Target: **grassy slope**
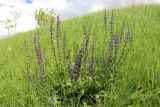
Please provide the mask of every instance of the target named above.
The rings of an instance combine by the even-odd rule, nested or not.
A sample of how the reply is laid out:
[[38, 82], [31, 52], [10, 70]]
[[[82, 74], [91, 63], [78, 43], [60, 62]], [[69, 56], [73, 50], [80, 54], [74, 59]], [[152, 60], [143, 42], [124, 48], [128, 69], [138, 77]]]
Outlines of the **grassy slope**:
[[[112, 107], [118, 106], [118, 107], [126, 105], [132, 101], [133, 101], [132, 105], [138, 107], [143, 106], [145, 107], [158, 106], [160, 99], [157, 94], [160, 90], [160, 53], [159, 55], [160, 50], [159, 45], [160, 47], [160, 5], [152, 5], [144, 6], [134, 6], [126, 8], [118, 9], [114, 10], [115, 18], [115, 25], [119, 28], [121, 23], [121, 19], [123, 19], [130, 24], [134, 32], [134, 37], [133, 46], [130, 53], [127, 61], [120, 71], [122, 78], [114, 88], [112, 93], [108, 93], [111, 97], [104, 102], [106, 106]], [[17, 36], [7, 38], [0, 41], [0, 104], [2, 107], [11, 106], [23, 106], [26, 98], [30, 96], [35, 97], [34, 93], [30, 95], [26, 93], [27, 91], [25, 87], [27, 83], [26, 82], [25, 72], [26, 68], [25, 66], [24, 47], [24, 40], [31, 40], [34, 33], [34, 31], [29, 31], [31, 32], [22, 33], [15, 35]], [[80, 41], [82, 37], [83, 29], [83, 25], [87, 25], [92, 24], [93, 26], [92, 34], [98, 39], [99, 35], [102, 35], [103, 27], [103, 15], [102, 11], [97, 13], [93, 13], [79, 18], [75, 18], [67, 20], [62, 23], [62, 28], [64, 28], [70, 45], [71, 47], [75, 46], [72, 41]], [[50, 38], [48, 30], [49, 27], [44, 27], [40, 29], [41, 36], [41, 43], [43, 43], [43, 47], [47, 47], [49, 44]], [[148, 91], [144, 95], [137, 92], [132, 93], [132, 89], [141, 86]], [[106, 12], [109, 14], [112, 12]], [[140, 101], [142, 103], [140, 106]]]

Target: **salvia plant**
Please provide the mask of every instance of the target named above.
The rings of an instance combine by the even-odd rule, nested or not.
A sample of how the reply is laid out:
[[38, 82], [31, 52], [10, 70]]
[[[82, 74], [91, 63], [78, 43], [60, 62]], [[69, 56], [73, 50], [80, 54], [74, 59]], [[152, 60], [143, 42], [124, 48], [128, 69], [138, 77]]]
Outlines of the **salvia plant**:
[[[60, 25], [60, 19], [58, 15], [55, 25], [54, 21], [54, 17], [51, 18], [49, 31], [50, 33], [50, 40], [52, 56], [50, 57], [52, 58], [49, 65], [52, 69], [45, 69], [46, 67], [44, 63], [45, 58], [44, 57], [43, 52], [40, 41], [40, 34], [39, 30], [35, 33], [33, 37], [32, 46], [26, 41], [25, 42], [26, 64], [26, 69], [27, 79], [34, 89], [35, 85], [33, 84], [38, 84], [41, 89], [39, 93], [42, 91], [44, 97], [40, 97], [43, 99], [47, 96], [50, 100], [50, 106], [52, 107], [56, 105], [56, 101], [60, 103], [74, 106], [81, 106], [85, 101], [89, 105], [93, 105], [99, 102], [99, 101], [103, 101], [103, 97], [95, 97], [100, 93], [105, 90], [109, 93], [111, 88], [116, 81], [119, 77], [118, 75], [118, 71], [125, 61], [127, 57], [128, 53], [131, 48], [131, 44], [133, 39], [133, 32], [129, 24], [122, 21], [121, 29], [116, 29], [114, 20], [115, 18], [112, 10], [111, 15], [112, 16], [108, 17], [105, 9], [104, 14], [103, 20], [104, 24], [104, 31], [103, 35], [99, 35], [103, 41], [98, 41], [94, 38], [94, 34], [92, 32], [92, 28], [93, 24], [89, 26], [82, 28], [84, 29], [83, 36], [81, 43], [76, 50], [69, 48], [67, 42], [67, 34], [62, 29]], [[35, 57], [31, 56], [30, 52], [34, 53]], [[53, 72], [52, 75], [47, 75], [48, 72]], [[101, 46], [102, 50], [97, 52]], [[33, 73], [34, 70], [38, 73]], [[45, 100], [39, 100], [43, 102]], [[100, 42], [103, 44], [99, 45]], [[32, 47], [30, 49], [27, 47]]]

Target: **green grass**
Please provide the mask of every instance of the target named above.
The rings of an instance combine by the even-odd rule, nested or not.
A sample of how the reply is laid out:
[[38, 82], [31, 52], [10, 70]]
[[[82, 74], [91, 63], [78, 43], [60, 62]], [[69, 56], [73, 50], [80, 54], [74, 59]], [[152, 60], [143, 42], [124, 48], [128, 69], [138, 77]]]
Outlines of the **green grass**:
[[[115, 30], [121, 28], [122, 20], [129, 24], [133, 30], [134, 34], [134, 39], [132, 45], [131, 51], [130, 51], [126, 61], [118, 71], [119, 78], [108, 92], [105, 90], [98, 94], [96, 94], [104, 100], [102, 100], [97, 98], [98, 102], [93, 106], [112, 107], [160, 107], [160, 96], [157, 95], [160, 91], [160, 40], [160, 5], [155, 4], [153, 5], [146, 5], [132, 6], [124, 8], [118, 9], [114, 9], [114, 14]], [[26, 79], [26, 60], [24, 48], [24, 40], [31, 41], [33, 37], [35, 31], [30, 31], [28, 32], [20, 33], [14, 36], [10, 37], [0, 40], [0, 107], [39, 107], [39, 97], [32, 87], [28, 83]], [[103, 12], [96, 12], [98, 13], [93, 13], [80, 17], [69, 19], [62, 22], [62, 28], [65, 32], [67, 37], [67, 44], [70, 49], [74, 49], [79, 48], [79, 44], [83, 37], [83, 26], [87, 26], [92, 24], [92, 36], [98, 41], [103, 41], [100, 35], [104, 35], [103, 30]], [[40, 30], [42, 49], [45, 53], [45, 57], [48, 62], [46, 66], [46, 74], [48, 78], [52, 78], [53, 74], [53, 81], [58, 83], [63, 81], [57, 75], [56, 70], [52, 63], [54, 63], [54, 59], [52, 59], [49, 29], [49, 26], [43, 26]], [[59, 96], [55, 96], [55, 107], [56, 105], [58, 107], [65, 106], [56, 99]], [[45, 106], [49, 106], [49, 97], [45, 99]], [[109, 9], [106, 14], [110, 17], [111, 12]], [[64, 105], [68, 107], [75, 106], [73, 101], [72, 105]], [[96, 50], [97, 54], [103, 48], [99, 47], [99, 50]], [[87, 107], [87, 103], [84, 101], [82, 105]], [[48, 86], [45, 88], [46, 90], [50, 83], [48, 81]], [[75, 54], [73, 51], [71, 54]], [[47, 91], [48, 95], [50, 93]], [[72, 55], [73, 57], [76, 55]]]

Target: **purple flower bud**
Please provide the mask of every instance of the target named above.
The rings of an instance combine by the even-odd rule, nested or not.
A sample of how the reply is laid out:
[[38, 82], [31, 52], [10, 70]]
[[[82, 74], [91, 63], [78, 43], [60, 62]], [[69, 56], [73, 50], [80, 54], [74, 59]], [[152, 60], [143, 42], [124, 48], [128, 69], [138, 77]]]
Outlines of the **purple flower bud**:
[[39, 39], [40, 39], [39, 30], [36, 37], [36, 33], [35, 32], [34, 39], [34, 45], [35, 53], [37, 58], [39, 70], [39, 75], [41, 82], [41, 84], [43, 84], [44, 78], [44, 71], [43, 58], [41, 49]]
[[120, 38], [116, 37], [114, 37], [114, 44], [117, 45], [120, 43]]

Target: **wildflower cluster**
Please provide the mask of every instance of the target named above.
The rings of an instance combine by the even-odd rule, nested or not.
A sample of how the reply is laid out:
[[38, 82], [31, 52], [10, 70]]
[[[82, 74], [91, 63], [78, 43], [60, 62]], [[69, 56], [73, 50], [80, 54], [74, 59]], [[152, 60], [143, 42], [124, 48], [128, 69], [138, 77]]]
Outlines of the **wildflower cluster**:
[[[114, 75], [116, 75], [116, 72], [124, 62], [127, 57], [133, 37], [133, 35], [130, 25], [123, 22], [120, 31], [116, 30], [115, 32], [114, 12], [111, 13], [110, 22], [108, 19], [106, 11], [104, 11], [104, 15], [103, 19], [104, 23], [104, 35], [98, 35], [102, 38], [100, 42], [94, 38], [94, 34], [92, 32], [92, 27], [91, 25], [87, 28], [84, 27], [83, 39], [81, 40], [81, 44], [77, 50], [71, 49], [68, 47], [67, 34], [66, 32], [62, 32], [60, 19], [58, 15], [55, 27], [54, 24], [54, 17], [51, 18], [50, 27], [49, 32], [50, 30], [50, 38], [51, 50], [54, 60], [50, 61], [50, 66], [55, 67], [46, 71], [44, 62], [43, 53], [40, 42], [40, 35], [39, 31], [35, 33], [33, 37], [34, 51], [36, 56], [37, 62], [36, 66], [39, 74], [39, 79], [42, 84], [46, 84], [50, 83], [50, 95], [51, 105], [52, 107], [55, 99], [54, 94], [60, 97], [56, 99], [63, 103], [72, 104], [68, 99], [72, 99], [77, 103], [78, 101], [74, 98], [77, 97], [81, 103], [85, 100], [90, 104], [96, 103], [95, 96], [97, 94], [103, 90], [106, 89], [105, 91], [111, 91], [108, 87], [110, 84], [110, 79], [114, 79]], [[27, 77], [30, 82], [32, 77], [28, 69], [31, 66], [27, 63]], [[26, 58], [29, 59], [27, 44], [25, 41], [25, 48]], [[53, 76], [46, 76], [47, 72], [54, 72]], [[98, 48], [102, 48], [102, 50], [98, 52]], [[103, 45], [98, 45], [101, 41]], [[107, 25], [109, 21], [109, 29]], [[49, 82], [45, 82], [46, 79]]]
[[52, 8], [52, 10], [46, 9], [40, 8], [42, 9], [36, 10], [36, 11], [34, 15], [35, 16], [35, 20], [36, 20], [38, 25], [41, 26], [47, 24], [49, 24], [51, 19], [53, 18], [55, 22], [56, 20], [56, 14], [54, 12]]

